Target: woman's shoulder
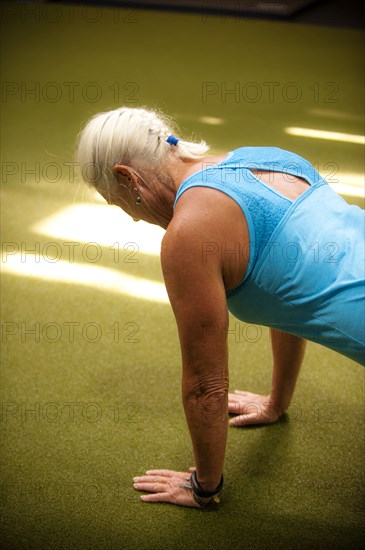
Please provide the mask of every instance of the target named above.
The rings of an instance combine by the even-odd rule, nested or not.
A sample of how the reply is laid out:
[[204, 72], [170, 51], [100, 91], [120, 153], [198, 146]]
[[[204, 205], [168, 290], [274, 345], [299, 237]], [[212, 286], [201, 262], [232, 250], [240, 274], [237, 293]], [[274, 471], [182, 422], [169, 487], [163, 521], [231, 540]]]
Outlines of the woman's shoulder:
[[229, 157], [223, 164], [228, 167], [239, 168], [248, 168], [268, 171], [289, 173], [299, 177], [303, 177], [312, 184], [318, 182], [321, 178], [314, 166], [306, 159], [300, 155], [294, 152], [274, 146], [246, 146], [239, 147], [230, 152]]
[[262, 163], [275, 161], [286, 162], [295, 160], [310, 164], [309, 161], [298, 154], [292, 151], [275, 146], [241, 146], [234, 149], [228, 153], [227, 161], [231, 162], [239, 160], [253, 162], [258, 162]]

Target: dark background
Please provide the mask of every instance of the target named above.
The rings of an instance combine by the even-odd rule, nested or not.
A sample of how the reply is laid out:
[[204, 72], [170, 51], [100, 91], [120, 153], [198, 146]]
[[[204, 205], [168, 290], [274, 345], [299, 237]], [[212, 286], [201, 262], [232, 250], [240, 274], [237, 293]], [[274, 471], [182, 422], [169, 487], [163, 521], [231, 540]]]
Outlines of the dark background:
[[64, 0], [58, 3], [111, 5], [124, 7], [129, 6], [154, 9], [161, 9], [173, 11], [208, 11], [219, 16], [225, 15], [235, 17], [251, 17], [267, 19], [284, 20], [288, 22], [358, 29], [364, 29], [363, 4], [357, 0], [268, 0], [259, 2], [258, 0], [138, 0], [109, 0], [105, 2], [95, 0], [75, 1]]

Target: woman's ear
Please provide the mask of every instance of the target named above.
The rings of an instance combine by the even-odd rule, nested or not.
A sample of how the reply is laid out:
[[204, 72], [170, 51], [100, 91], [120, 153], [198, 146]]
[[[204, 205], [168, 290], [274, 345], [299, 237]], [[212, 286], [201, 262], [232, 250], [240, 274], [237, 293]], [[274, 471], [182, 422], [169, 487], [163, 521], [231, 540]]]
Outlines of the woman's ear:
[[135, 186], [137, 182], [137, 179], [133, 170], [129, 167], [125, 165], [120, 164], [116, 164], [113, 168], [114, 175], [115, 175], [118, 181], [119, 182], [123, 184], [127, 185], [127, 182], [132, 182]]
[[120, 164], [115, 164], [113, 168], [113, 170], [114, 174], [118, 175], [124, 178], [131, 178], [132, 174], [132, 170], [128, 166]]

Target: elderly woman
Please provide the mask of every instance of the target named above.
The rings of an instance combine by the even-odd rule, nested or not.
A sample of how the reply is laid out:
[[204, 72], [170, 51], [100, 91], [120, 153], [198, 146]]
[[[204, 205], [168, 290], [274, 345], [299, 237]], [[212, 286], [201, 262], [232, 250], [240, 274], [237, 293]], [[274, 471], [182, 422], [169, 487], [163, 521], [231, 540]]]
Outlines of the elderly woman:
[[[203, 509], [216, 501], [223, 484], [223, 468], [228, 425], [241, 426], [257, 423], [273, 423], [288, 409], [304, 355], [306, 339], [315, 341], [360, 363], [364, 361], [364, 212], [356, 206], [350, 206], [329, 187], [308, 161], [293, 153], [274, 147], [241, 147], [224, 155], [206, 156], [208, 145], [182, 140], [169, 117], [148, 109], [120, 108], [94, 116], [86, 125], [79, 136], [77, 158], [83, 179], [92, 185], [108, 203], [119, 206], [136, 221], [141, 220], [160, 226], [166, 230], [161, 246], [161, 261], [165, 282], [178, 327], [182, 357], [182, 398], [195, 458], [195, 467], [186, 472], [151, 470], [133, 480], [135, 489], [149, 493], [140, 497], [144, 502], [166, 502]], [[273, 370], [271, 393], [265, 396], [242, 392], [228, 393], [228, 352], [227, 347], [228, 311], [241, 320], [270, 327], [272, 344]], [[235, 415], [229, 421], [228, 413]]]

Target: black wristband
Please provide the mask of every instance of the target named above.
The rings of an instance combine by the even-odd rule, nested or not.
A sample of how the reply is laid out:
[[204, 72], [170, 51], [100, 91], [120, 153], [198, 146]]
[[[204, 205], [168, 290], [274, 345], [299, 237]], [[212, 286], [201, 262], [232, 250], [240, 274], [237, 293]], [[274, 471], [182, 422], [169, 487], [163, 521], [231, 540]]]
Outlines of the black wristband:
[[209, 506], [214, 502], [214, 498], [207, 502], [204, 501], [194, 493], [194, 490], [192, 493], [195, 501], [199, 506], [205, 508]]
[[219, 493], [223, 486], [223, 476], [222, 474], [221, 480], [219, 484], [215, 490], [211, 491], [206, 491], [199, 485], [196, 474], [196, 471], [193, 471], [190, 479], [193, 491], [198, 497], [209, 498], [209, 497], [213, 497]]

